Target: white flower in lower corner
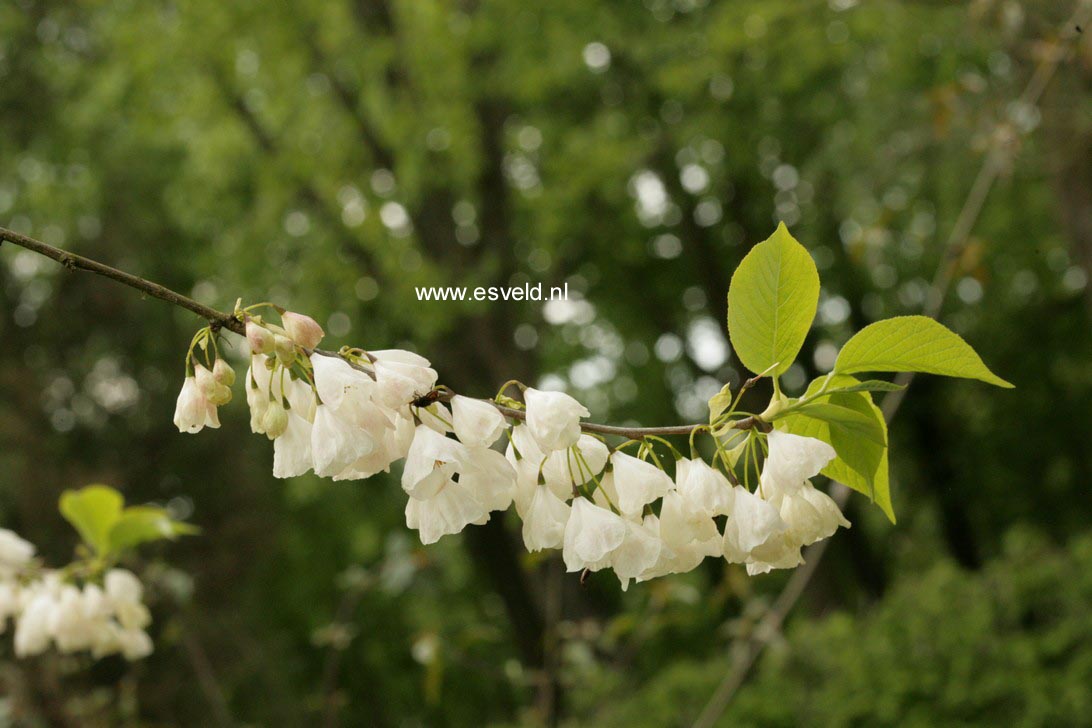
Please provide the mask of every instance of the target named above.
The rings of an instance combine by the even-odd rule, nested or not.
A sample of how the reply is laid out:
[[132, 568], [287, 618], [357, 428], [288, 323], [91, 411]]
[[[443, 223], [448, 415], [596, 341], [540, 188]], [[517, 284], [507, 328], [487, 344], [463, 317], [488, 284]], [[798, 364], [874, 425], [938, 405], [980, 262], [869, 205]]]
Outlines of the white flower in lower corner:
[[290, 410], [287, 414], [287, 425], [283, 433], [274, 440], [274, 454], [273, 475], [278, 478], [288, 478], [300, 476], [312, 469], [314, 465], [312, 449], [312, 423]]
[[197, 433], [205, 427], [220, 428], [216, 406], [210, 402], [201, 390], [194, 376], [187, 376], [177, 399], [173, 422], [180, 432]]
[[0, 528], [0, 578], [4, 577], [6, 573], [11, 573], [25, 567], [33, 557], [36, 549], [33, 545], [19, 536], [11, 530]]
[[583, 497], [575, 497], [573, 501], [570, 516], [565, 528], [563, 544], [563, 557], [567, 571], [573, 572], [587, 569], [594, 571], [610, 565], [610, 554], [621, 545], [626, 535], [626, 523], [621, 517], [607, 509], [598, 506]]
[[57, 599], [52, 590], [40, 587], [31, 589], [24, 597], [26, 601], [16, 623], [13, 644], [16, 657], [26, 657], [41, 654], [49, 647], [52, 639], [50, 626], [57, 603]]
[[732, 487], [725, 475], [699, 458], [693, 459], [681, 458], [676, 463], [676, 487], [679, 493], [692, 507], [710, 516], [725, 515], [731, 511], [733, 500]]
[[455, 394], [451, 401], [452, 424], [455, 434], [462, 443], [468, 447], [488, 448], [503, 434], [505, 426], [504, 417], [497, 408], [488, 402]]
[[526, 421], [528, 429], [543, 452], [562, 450], [575, 444], [580, 436], [580, 418], [589, 416], [589, 411], [575, 399], [565, 393], [542, 391], [532, 388], [525, 388], [524, 395], [527, 416]]
[[[615, 504], [622, 514], [628, 517], [639, 517], [644, 506], [665, 495], [674, 485], [669, 476], [653, 464], [616, 450], [610, 457], [613, 470], [613, 482], [617, 495]], [[609, 493], [613, 500], [615, 494]]]
[[547, 487], [536, 485], [532, 496], [523, 516], [522, 536], [528, 552], [557, 548], [563, 544], [566, 527], [572, 508]]

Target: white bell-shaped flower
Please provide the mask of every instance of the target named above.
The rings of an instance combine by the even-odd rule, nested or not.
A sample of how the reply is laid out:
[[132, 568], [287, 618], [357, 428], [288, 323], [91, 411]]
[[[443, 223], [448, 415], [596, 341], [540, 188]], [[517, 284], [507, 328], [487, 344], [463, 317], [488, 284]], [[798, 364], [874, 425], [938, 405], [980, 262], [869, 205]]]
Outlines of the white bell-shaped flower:
[[425, 498], [410, 497], [405, 510], [407, 526], [418, 531], [421, 542], [426, 545], [437, 542], [444, 535], [459, 533], [468, 525], [476, 523], [484, 523], [488, 518], [488, 509], [475, 499], [468, 488], [448, 477], [442, 480], [437, 488]]
[[311, 447], [316, 475], [324, 477], [332, 477], [342, 472], [356, 461], [370, 453], [376, 446], [375, 440], [366, 432], [342, 416], [328, 404], [317, 405], [313, 427], [311, 431]]
[[202, 392], [194, 376], [187, 376], [177, 399], [173, 422], [180, 432], [197, 433], [205, 427], [220, 428], [216, 406], [212, 404]]
[[610, 555], [610, 564], [619, 580], [623, 591], [628, 589], [629, 582], [655, 566], [659, 558], [662, 544], [657, 532], [651, 524], [647, 526], [643, 521], [625, 520], [625, 535], [622, 542]]
[[505, 423], [504, 417], [497, 408], [487, 401], [456, 395], [451, 400], [451, 409], [453, 429], [459, 440], [468, 447], [488, 448], [504, 433]]
[[524, 392], [527, 417], [526, 422], [530, 432], [543, 452], [550, 452], [567, 448], [575, 444], [580, 436], [580, 418], [589, 416], [589, 411], [575, 399], [565, 393], [542, 391], [528, 387]]
[[802, 563], [801, 545], [788, 530], [773, 536], [752, 551], [746, 565], [748, 574], [752, 576], [767, 573], [773, 569], [794, 568]]
[[731, 511], [733, 502], [733, 494], [732, 487], [725, 475], [702, 460], [682, 458], [676, 462], [676, 487], [680, 495], [694, 508], [710, 516], [725, 515]]
[[414, 439], [415, 428], [411, 419], [394, 414], [392, 427], [386, 430], [378, 441], [376, 448], [370, 453], [359, 459], [333, 478], [336, 481], [365, 479], [379, 472], [389, 472], [391, 463], [406, 457]]
[[367, 407], [371, 402], [373, 392], [377, 386], [375, 380], [365, 371], [355, 368], [347, 361], [340, 356], [336, 357], [313, 353], [310, 357], [315, 384], [319, 397], [323, 402], [336, 410], [344, 405], [352, 407]]
[[[442, 481], [456, 472], [456, 463], [465, 456], [466, 448], [460, 443], [439, 433], [425, 425], [421, 424], [415, 429], [413, 441], [406, 457], [401, 481], [403, 489], [410, 495], [417, 498], [428, 498], [438, 489]], [[436, 475], [439, 471], [444, 471], [443, 477]]]
[[735, 486], [733, 507], [725, 526], [723, 537], [723, 549], [726, 560], [733, 563], [747, 563], [752, 557], [752, 552], [772, 539], [785, 533], [788, 527], [781, 518], [776, 508], [758, 495], [752, 493], [742, 486]]
[[[661, 549], [657, 560], [655, 564], [640, 574], [636, 579], [639, 582], [645, 581], [672, 573], [686, 573], [697, 567], [709, 553], [708, 544], [695, 541], [686, 546], [678, 547], [673, 547], [663, 540], [664, 533], [661, 520], [654, 515], [649, 514], [643, 519], [645, 525], [659, 535], [661, 542]], [[716, 554], [720, 552], [719, 539], [718, 537]]]
[[851, 524], [845, 518], [837, 505], [832, 498], [813, 487], [809, 481], [794, 493], [781, 497], [780, 514], [793, 538], [804, 546], [829, 537], [840, 527], [849, 528]]
[[694, 548], [708, 555], [718, 554], [721, 550], [721, 535], [714, 520], [703, 510], [696, 508], [676, 490], [672, 490], [664, 495], [659, 516], [659, 531], [661, 539], [674, 550], [680, 551]]
[[620, 516], [581, 497], [573, 499], [570, 516], [565, 528], [563, 544], [563, 557], [567, 571], [572, 572], [587, 569], [594, 571], [610, 565], [609, 556], [622, 543], [626, 534], [626, 523]]
[[284, 432], [274, 440], [274, 456], [273, 475], [278, 478], [288, 478], [300, 476], [312, 469], [314, 464], [312, 449], [312, 423], [300, 416], [293, 409], [287, 412], [287, 426]]
[[545, 549], [559, 548], [563, 544], [566, 527], [572, 508], [545, 486], [536, 486], [524, 515], [522, 532], [524, 543], [528, 551], [533, 552]]
[[516, 489], [516, 471], [501, 453], [487, 448], [467, 448], [460, 456], [457, 466], [459, 474], [459, 482], [479, 502], [489, 511], [505, 510], [512, 504]]
[[774, 430], [767, 435], [768, 453], [763, 467], [762, 478], [763, 492], [772, 489], [786, 495], [796, 491], [808, 479], [818, 474], [836, 455], [834, 449], [828, 444], [817, 439]]
[[618, 496], [614, 503], [624, 516], [632, 518], [640, 516], [644, 506], [665, 495], [673, 486], [671, 479], [655, 465], [616, 450], [610, 457], [613, 470], [613, 484]]

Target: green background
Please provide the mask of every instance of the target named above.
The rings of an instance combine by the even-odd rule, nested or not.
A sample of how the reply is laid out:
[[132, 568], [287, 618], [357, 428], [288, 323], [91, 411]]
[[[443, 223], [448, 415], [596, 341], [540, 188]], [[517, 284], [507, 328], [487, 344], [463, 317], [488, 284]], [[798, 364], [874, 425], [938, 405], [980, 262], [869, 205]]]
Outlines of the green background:
[[[791, 394], [832, 365], [837, 346], [873, 319], [920, 312], [947, 237], [988, 150], [1002, 144], [1007, 162], [960, 257], [941, 320], [966, 338], [1015, 392], [961, 380], [918, 377], [891, 431], [895, 526], [858, 494], [803, 600], [724, 716], [723, 725], [1069, 725], [1087, 722], [1092, 703], [1092, 563], [1089, 436], [1092, 431], [1092, 100], [1089, 33], [1059, 32], [1074, 3], [981, 0], [971, 3], [829, 0], [578, 2], [393, 0], [136, 2], [17, 0], [0, 5], [0, 224], [150, 278], [218, 307], [269, 299], [313, 315], [328, 329], [327, 346], [406, 347], [430, 357], [445, 383], [466, 394], [489, 397], [505, 379], [569, 387], [601, 421], [652, 425], [701, 420], [707, 397], [745, 374], [725, 348], [727, 282], [744, 253], [783, 220], [816, 260], [823, 284], [818, 318], [784, 384]], [[49, 656], [14, 662], [8, 632], [0, 640], [0, 720], [17, 725], [690, 725], [731, 663], [729, 646], [765, 613], [788, 574], [747, 578], [741, 568], [710, 560], [696, 571], [620, 591], [609, 572], [580, 583], [553, 558], [523, 553], [514, 514], [424, 548], [403, 524], [404, 495], [391, 476], [353, 483], [271, 478], [271, 444], [251, 434], [240, 387], [218, 430], [182, 436], [170, 425], [187, 343], [199, 321], [185, 312], [7, 245], [0, 246], [0, 523], [31, 539], [53, 565], [70, 559], [77, 539], [55, 510], [62, 489], [107, 481], [133, 502], [158, 502], [204, 529], [202, 535], [144, 551], [156, 653], [140, 664]], [[569, 304], [418, 302], [415, 286], [518, 284], [570, 285]], [[1066, 53], [1038, 106], [1014, 104], [1038, 64], [1060, 49]]]

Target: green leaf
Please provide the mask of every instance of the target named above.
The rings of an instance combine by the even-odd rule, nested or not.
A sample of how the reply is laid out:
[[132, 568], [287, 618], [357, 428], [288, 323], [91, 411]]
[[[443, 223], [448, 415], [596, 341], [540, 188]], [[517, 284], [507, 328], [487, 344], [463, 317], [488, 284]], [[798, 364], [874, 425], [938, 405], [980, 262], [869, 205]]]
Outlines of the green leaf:
[[772, 376], [779, 376], [794, 362], [815, 316], [820, 286], [817, 269], [807, 250], [794, 239], [782, 222], [770, 238], [756, 245], [744, 258], [732, 277], [728, 295], [728, 328], [732, 345], [743, 364], [757, 374], [769, 372]]
[[[875, 438], [864, 438], [840, 422], [821, 419], [798, 411], [778, 421], [778, 429], [804, 436], [814, 437], [832, 445], [838, 456], [822, 470], [822, 474], [870, 497], [883, 511], [892, 523], [896, 521], [890, 495], [888, 464], [887, 429], [882, 414], [867, 391], [839, 393], [832, 396], [833, 404], [841, 408], [852, 410], [872, 420], [873, 425], [882, 435], [883, 444], [877, 443]], [[849, 376], [836, 376], [831, 382], [837, 386], [851, 387], [856, 380]], [[822, 378], [812, 383], [807, 394], [813, 394], [821, 386]]]
[[1001, 387], [1012, 388], [1013, 385], [992, 373], [971, 346], [955, 333], [934, 320], [924, 316], [901, 316], [873, 323], [855, 334], [843, 347], [836, 360], [834, 371], [843, 374], [871, 371], [912, 371], [975, 379]]
[[101, 556], [110, 552], [110, 532], [121, 516], [124, 500], [120, 493], [114, 489], [104, 485], [91, 485], [77, 490], [67, 490], [62, 493], [59, 503], [59, 509], [64, 518], [75, 528], [87, 545]]
[[164, 509], [151, 506], [138, 506], [125, 509], [110, 531], [109, 536], [110, 549], [114, 552], [119, 552], [146, 542], [164, 539], [175, 540], [178, 536], [196, 533], [198, 529], [194, 526], [173, 520]]
[[732, 394], [730, 390], [730, 385], [726, 384], [723, 388], [708, 401], [710, 412], [709, 422], [712, 423], [732, 404], [733, 398]]

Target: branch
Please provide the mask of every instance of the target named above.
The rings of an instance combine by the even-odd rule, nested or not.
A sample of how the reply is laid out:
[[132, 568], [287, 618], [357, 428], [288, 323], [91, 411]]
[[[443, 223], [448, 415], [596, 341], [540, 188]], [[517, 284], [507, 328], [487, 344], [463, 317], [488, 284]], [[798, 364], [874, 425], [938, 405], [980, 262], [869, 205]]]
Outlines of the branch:
[[5, 228], [0, 227], [0, 242], [6, 241], [52, 259], [71, 270], [82, 270], [100, 275], [138, 290], [151, 296], [188, 310], [205, 319], [213, 326], [228, 329], [240, 335], [245, 335], [245, 328], [242, 322], [231, 315], [211, 308], [161, 285], [79, 255], [68, 252]]
[[[83, 256], [71, 253], [0, 226], [0, 244], [6, 241], [54, 260], [73, 271], [85, 271], [97, 274], [189, 311], [206, 320], [214, 327], [226, 329], [245, 337], [245, 325], [233, 315], [207, 306], [159, 284], [120, 270]], [[587, 422], [581, 422], [581, 429], [586, 432], [640, 440], [647, 436], [689, 435], [699, 428], [709, 427], [704, 423], [656, 427], [625, 427]], [[768, 432], [769, 424], [754, 415], [731, 422], [728, 427], [739, 430], [756, 429]], [[437, 388], [422, 397], [449, 403], [456, 393], [447, 388]], [[527, 419], [525, 411], [504, 406], [485, 399], [507, 417], [522, 420]], [[339, 353], [318, 349], [313, 352], [324, 356], [339, 357]]]
[[[784, 621], [806, 589], [830, 543], [829, 538], [807, 548], [805, 563], [794, 572], [769, 611], [753, 632], [757, 637], [743, 638], [733, 644], [734, 659], [731, 668], [717, 687], [694, 724], [694, 728], [710, 728], [716, 724], [744, 682], [768, 643], [779, 634]], [[989, 192], [1003, 169], [1010, 153], [1006, 146], [993, 146], [987, 155], [971, 187], [945, 244], [939, 265], [931, 285], [923, 312], [928, 317], [936, 319], [947, 295], [961, 254], [969, 240], [971, 232], [982, 210]], [[1072, 45], [1061, 49], [1056, 42], [1053, 49], [1036, 69], [1019, 98], [1024, 105], [1035, 106], [1060, 63], [1073, 53]], [[899, 409], [909, 385], [914, 379], [914, 372], [901, 372], [893, 380], [904, 388], [889, 393], [882, 402], [882, 414], [887, 422], [891, 421]], [[1087, 24], [1092, 12], [1092, 2], [1078, 0], [1076, 12], [1060, 27], [1060, 36], [1073, 38], [1073, 29]], [[851, 490], [841, 483], [834, 483], [834, 499], [840, 508], [845, 505]]]

